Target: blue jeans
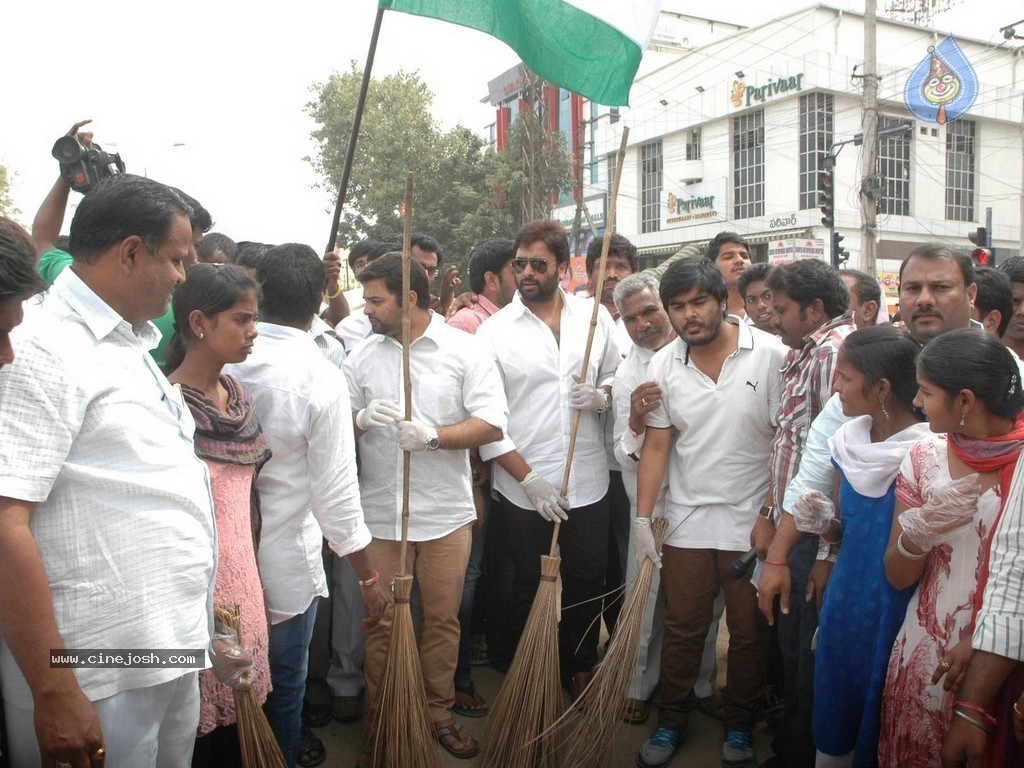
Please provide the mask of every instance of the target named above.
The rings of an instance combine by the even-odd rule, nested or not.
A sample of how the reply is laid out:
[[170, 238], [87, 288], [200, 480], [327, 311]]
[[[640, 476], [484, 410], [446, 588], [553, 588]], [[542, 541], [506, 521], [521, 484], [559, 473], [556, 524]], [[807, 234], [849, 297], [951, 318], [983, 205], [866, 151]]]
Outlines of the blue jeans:
[[289, 768], [295, 768], [298, 758], [301, 729], [301, 715], [307, 672], [309, 648], [315, 622], [318, 601], [314, 599], [305, 611], [283, 622], [271, 626], [269, 632], [269, 662], [273, 689], [267, 698], [264, 708], [267, 718]]
[[456, 687], [472, 685], [471, 657], [473, 642], [472, 625], [477, 583], [482, 573], [487, 517], [485, 515], [484, 522], [473, 530], [471, 552], [464, 580], [462, 599], [459, 611], [460, 633], [459, 653], [455, 676]]

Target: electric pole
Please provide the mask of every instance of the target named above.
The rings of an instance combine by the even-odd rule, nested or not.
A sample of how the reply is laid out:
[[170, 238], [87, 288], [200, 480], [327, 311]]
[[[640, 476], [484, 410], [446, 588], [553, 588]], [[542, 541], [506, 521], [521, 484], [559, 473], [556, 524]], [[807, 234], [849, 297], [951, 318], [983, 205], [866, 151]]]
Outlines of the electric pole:
[[862, 130], [863, 134], [863, 144], [860, 195], [862, 214], [862, 235], [861, 239], [862, 269], [871, 276], [876, 275], [877, 216], [877, 198], [880, 190], [877, 181], [877, 153], [878, 147], [877, 108], [876, 15], [876, 0], [865, 0], [864, 23], [864, 57]]

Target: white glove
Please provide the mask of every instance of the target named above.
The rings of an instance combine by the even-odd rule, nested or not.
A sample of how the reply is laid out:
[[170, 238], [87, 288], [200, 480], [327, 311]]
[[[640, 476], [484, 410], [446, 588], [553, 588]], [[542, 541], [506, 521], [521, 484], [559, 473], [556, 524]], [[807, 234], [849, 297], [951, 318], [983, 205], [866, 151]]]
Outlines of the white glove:
[[427, 440], [437, 432], [434, 428], [417, 421], [399, 421], [398, 426], [398, 443], [401, 450], [413, 452], [427, 449]]
[[243, 691], [251, 689], [255, 672], [253, 658], [251, 652], [239, 643], [237, 633], [230, 627], [217, 622], [209, 652], [213, 673], [220, 682], [233, 689]]
[[822, 535], [827, 534], [830, 530], [832, 522], [835, 518], [835, 509], [832, 501], [817, 490], [809, 490], [803, 492], [790, 510], [797, 530], [801, 532]]
[[575, 383], [570, 388], [570, 404], [572, 408], [583, 411], [603, 412], [608, 409], [609, 397], [604, 389], [598, 388], [586, 382], [580, 383], [578, 374], [571, 374]]
[[569, 507], [567, 500], [563, 498], [554, 487], [535, 472], [531, 471], [520, 483], [536, 511], [546, 520], [556, 522], [567, 520]]
[[357, 412], [355, 421], [358, 428], [365, 431], [378, 427], [383, 427], [398, 422], [403, 416], [399, 409], [399, 405], [396, 401], [381, 399], [374, 399], [363, 409]]
[[657, 549], [654, 538], [650, 518], [637, 517], [633, 519], [634, 553], [636, 561], [638, 567], [642, 566], [645, 559], [649, 558], [657, 568], [661, 569], [661, 556]]
[[899, 517], [899, 522], [903, 529], [905, 537], [925, 552], [947, 540], [952, 532], [972, 522], [981, 490], [977, 473], [971, 473], [950, 483], [934, 491], [921, 507], [906, 509]]

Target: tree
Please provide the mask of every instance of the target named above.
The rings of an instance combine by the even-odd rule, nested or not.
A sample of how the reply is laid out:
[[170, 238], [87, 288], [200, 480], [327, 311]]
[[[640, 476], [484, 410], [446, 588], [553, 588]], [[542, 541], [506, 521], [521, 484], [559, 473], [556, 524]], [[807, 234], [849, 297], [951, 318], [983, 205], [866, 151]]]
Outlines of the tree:
[[[516, 120], [507, 152], [484, 151], [484, 141], [462, 124], [444, 133], [431, 115], [434, 96], [417, 73], [399, 73], [370, 81], [346, 202], [339, 228], [341, 242], [351, 244], [366, 236], [378, 240], [400, 240], [403, 227], [398, 207], [404, 196], [406, 171], [415, 172], [414, 230], [433, 236], [441, 244], [446, 264], [459, 263], [464, 276], [471, 246], [489, 237], [512, 237], [524, 221], [550, 214], [551, 196], [569, 182], [569, 159], [560, 132], [540, 129], [541, 116]], [[306, 107], [318, 126], [312, 134], [319, 148], [315, 156], [307, 159], [322, 178], [322, 186], [336, 196], [347, 150], [362, 74], [353, 60], [348, 71], [331, 75], [326, 82], [312, 85], [314, 98]]]
[[15, 205], [11, 193], [11, 178], [5, 166], [0, 165], [0, 216], [14, 217], [20, 214], [20, 210]]

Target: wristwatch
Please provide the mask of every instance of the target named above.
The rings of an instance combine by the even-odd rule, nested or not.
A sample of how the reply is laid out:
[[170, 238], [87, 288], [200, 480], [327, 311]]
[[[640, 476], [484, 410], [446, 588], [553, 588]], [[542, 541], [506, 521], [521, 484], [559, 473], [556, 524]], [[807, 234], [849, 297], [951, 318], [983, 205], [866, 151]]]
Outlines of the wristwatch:
[[426, 451], [437, 451], [440, 447], [440, 440], [436, 428], [431, 428], [431, 431], [426, 440]]

